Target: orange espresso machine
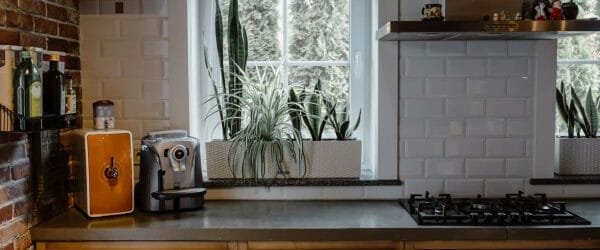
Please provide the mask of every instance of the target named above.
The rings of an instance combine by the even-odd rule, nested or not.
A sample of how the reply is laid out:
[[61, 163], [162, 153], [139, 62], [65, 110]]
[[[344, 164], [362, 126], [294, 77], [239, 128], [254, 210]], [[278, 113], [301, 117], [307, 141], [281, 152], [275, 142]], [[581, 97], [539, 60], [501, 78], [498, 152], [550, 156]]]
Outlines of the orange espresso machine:
[[75, 131], [72, 138], [73, 160], [77, 189], [75, 197], [75, 203], [88, 217], [97, 217], [124, 214], [134, 212], [134, 181], [133, 162], [132, 135], [130, 131], [112, 129], [106, 130], [88, 130], [84, 129]]

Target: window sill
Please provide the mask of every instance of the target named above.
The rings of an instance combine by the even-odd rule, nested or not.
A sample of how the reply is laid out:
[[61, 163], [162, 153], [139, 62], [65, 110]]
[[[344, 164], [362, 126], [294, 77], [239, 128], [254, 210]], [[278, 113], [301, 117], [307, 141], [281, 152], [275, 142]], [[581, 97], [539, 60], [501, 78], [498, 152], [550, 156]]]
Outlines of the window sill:
[[261, 187], [268, 186], [266, 187], [283, 186], [387, 186], [402, 185], [401, 180], [383, 180], [365, 179], [343, 178], [305, 178], [303, 179], [266, 179], [260, 180], [248, 179], [244, 180], [238, 179], [214, 179], [204, 182], [204, 186], [209, 188], [214, 187], [222, 188], [225, 187]]
[[561, 175], [555, 174], [553, 178], [546, 178], [530, 179], [530, 184], [535, 185], [575, 185], [596, 184], [600, 184], [600, 175]]

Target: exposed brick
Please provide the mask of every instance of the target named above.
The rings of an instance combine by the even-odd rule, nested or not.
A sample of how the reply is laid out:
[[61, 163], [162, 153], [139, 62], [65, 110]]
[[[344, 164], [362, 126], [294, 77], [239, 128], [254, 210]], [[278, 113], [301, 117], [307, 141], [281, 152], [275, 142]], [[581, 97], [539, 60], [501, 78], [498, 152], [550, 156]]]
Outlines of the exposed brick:
[[10, 158], [12, 163], [19, 162], [20, 162], [25, 159], [27, 159], [28, 151], [28, 145], [24, 143], [14, 143], [12, 144], [11, 145]]
[[2, 9], [0, 9], [0, 26], [2, 26], [6, 25], [6, 10]]
[[59, 27], [59, 36], [67, 38], [79, 40], [79, 31], [77, 27], [77, 26], [70, 25], [66, 24], [60, 24]]
[[2, 167], [8, 165], [10, 161], [10, 154], [12, 150], [11, 149], [10, 144], [2, 144], [4, 145], [0, 145], [0, 166]]
[[79, 72], [75, 72], [71, 71], [73, 72], [68, 72], [68, 75], [72, 77], [73, 79], [73, 83], [74, 87], [80, 86], [81, 80], [81, 73]]
[[0, 224], [2, 224], [7, 221], [11, 220], [13, 217], [13, 207], [12, 203], [7, 205], [0, 208]]
[[79, 23], [79, 17], [80, 19], [79, 11], [72, 9], [67, 9], [67, 16], [68, 22], [78, 25]]
[[68, 51], [68, 41], [63, 39], [52, 38], [48, 38], [47, 45], [48, 48], [46, 49], [53, 51], [61, 51], [65, 52]]
[[24, 234], [27, 232], [28, 228], [27, 224], [22, 220], [18, 219], [8, 223], [7, 225], [1, 228], [0, 229], [2, 232], [1, 236], [1, 240], [2, 242], [6, 242], [14, 240], [17, 236]]
[[75, 10], [79, 10], [79, 0], [57, 0], [57, 3], [64, 6], [75, 9]]
[[10, 142], [11, 134], [10, 132], [0, 132], [0, 144], [4, 144]]
[[10, 167], [8, 166], [3, 166], [5, 167], [0, 167], [0, 184], [10, 181], [11, 177], [10, 176]]
[[33, 47], [46, 48], [46, 37], [22, 32], [21, 35], [21, 44], [24, 46]]
[[[14, 243], [12, 242], [8, 244], [3, 246], [2, 249], [3, 250], [12, 250], [16, 249], [14, 247]], [[20, 248], [19, 250], [21, 250]]]
[[31, 187], [32, 182], [29, 180], [25, 180], [27, 181], [22, 181], [9, 185], [5, 186], [4, 189], [6, 190], [7, 198], [8, 200], [12, 200], [16, 198], [27, 194], [32, 190], [32, 185]]
[[69, 41], [68, 44], [68, 48], [67, 53], [73, 54], [75, 55], [79, 55], [79, 53], [80, 47], [79, 42], [75, 42]]
[[22, 12], [19, 16], [19, 28], [26, 31], [33, 31], [34, 27], [34, 23], [33, 18], [31, 15], [23, 13]]
[[17, 249], [28, 249], [32, 244], [31, 234], [28, 232], [23, 235], [19, 236], [14, 242], [14, 247]]
[[12, 216], [17, 217], [28, 213], [32, 213], [33, 205], [34, 204], [33, 199], [30, 195], [28, 198], [24, 199], [21, 200], [14, 203], [14, 215]]
[[58, 25], [56, 22], [36, 17], [37, 18], [34, 18], [35, 27], [35, 31], [38, 32], [53, 35], [57, 35], [58, 33]]
[[65, 64], [65, 68], [71, 70], [80, 70], [80, 61], [79, 57], [69, 56], [67, 56]]
[[33, 13], [38, 15], [45, 16], [46, 14], [46, 5], [43, 1], [35, 0], [19, 0], [18, 3], [19, 8], [25, 11]]
[[0, 0], [0, 6], [7, 8], [16, 8], [18, 5], [18, 0]]
[[20, 15], [18, 12], [9, 10], [6, 10], [6, 19], [5, 24], [7, 27], [11, 27], [16, 28], [20, 27]]
[[67, 10], [63, 7], [50, 4], [47, 4], [47, 17], [50, 18], [62, 21], [68, 21]]
[[32, 169], [29, 161], [25, 161], [15, 166], [12, 166], [11, 169], [12, 179], [14, 180], [18, 180], [31, 176]]

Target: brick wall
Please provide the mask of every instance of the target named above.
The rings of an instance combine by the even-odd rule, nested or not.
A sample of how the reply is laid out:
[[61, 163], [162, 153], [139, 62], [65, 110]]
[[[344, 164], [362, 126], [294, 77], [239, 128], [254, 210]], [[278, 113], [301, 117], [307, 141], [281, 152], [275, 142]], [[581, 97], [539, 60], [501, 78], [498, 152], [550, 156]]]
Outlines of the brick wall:
[[79, 0], [0, 0], [0, 44], [16, 45], [37, 47], [52, 51], [61, 51], [67, 53], [66, 64], [66, 73], [74, 78], [74, 87], [81, 93], [79, 89], [80, 84], [79, 35]]
[[[25, 249], [31, 247], [31, 239], [28, 229], [35, 224], [50, 217], [66, 208], [66, 195], [63, 189], [59, 189], [62, 193], [41, 202], [34, 201], [34, 191], [32, 170], [35, 161], [31, 152], [33, 140], [27, 134], [17, 133], [0, 133], [0, 249]], [[17, 45], [28, 47], [37, 47], [52, 51], [61, 51], [66, 53], [66, 74], [74, 77], [74, 87], [81, 97], [80, 81], [79, 38], [79, 0], [0, 0], [0, 44]], [[78, 103], [78, 111], [81, 112], [81, 105]], [[55, 178], [54, 175], [47, 178]]]
[[35, 223], [32, 211], [34, 202], [32, 180], [31, 176], [32, 170], [28, 153], [29, 149], [28, 144], [27, 134], [21, 133], [14, 133], [0, 132], [0, 249], [23, 249], [31, 246], [31, 237], [27, 229]]

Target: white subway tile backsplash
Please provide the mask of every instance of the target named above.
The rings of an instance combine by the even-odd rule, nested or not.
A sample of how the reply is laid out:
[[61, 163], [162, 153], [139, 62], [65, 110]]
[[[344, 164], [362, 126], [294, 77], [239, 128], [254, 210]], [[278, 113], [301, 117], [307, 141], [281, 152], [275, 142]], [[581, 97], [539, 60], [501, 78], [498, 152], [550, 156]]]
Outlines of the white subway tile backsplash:
[[443, 141], [436, 139], [408, 139], [404, 141], [404, 146], [405, 156], [411, 158], [436, 157], [442, 157], [444, 153], [443, 152]]
[[161, 37], [161, 31], [162, 19], [158, 18], [135, 18], [131, 19], [125, 19], [121, 20], [121, 27], [120, 31], [121, 33], [121, 37], [130, 38], [136, 38], [157, 37]]
[[80, 38], [82, 42], [95, 41], [101, 39], [109, 39], [118, 38], [120, 33], [118, 20], [114, 18], [98, 17], [82, 15], [80, 18]]
[[447, 179], [445, 183], [445, 187], [444, 192], [452, 195], [455, 197], [466, 197], [470, 198], [474, 197], [479, 194], [484, 195], [484, 183], [483, 179]]
[[89, 79], [97, 79], [116, 78], [121, 76], [121, 60], [114, 58], [92, 58], [82, 57], [81, 61], [82, 73], [82, 78]]
[[536, 47], [536, 42], [534, 41], [527, 41], [511, 40], [513, 41], [508, 41], [508, 55], [511, 56], [533, 56], [535, 55]]
[[155, 80], [147, 80], [142, 83], [142, 87], [143, 97], [145, 99], [153, 99], [168, 100], [169, 98], [169, 82], [167, 81]]
[[423, 99], [405, 99], [404, 104], [404, 109], [403, 109], [405, 117], [413, 117], [417, 118], [422, 117], [443, 117], [444, 113], [444, 99], [425, 98]]
[[490, 57], [488, 64], [488, 74], [491, 76], [517, 76], [522, 77], [529, 76], [529, 61], [528, 57]]
[[142, 0], [141, 3], [142, 13], [143, 13], [147, 15], [156, 15], [166, 17], [167, 15], [168, 9], [167, 4], [167, 0]]
[[137, 57], [141, 56], [141, 40], [105, 40], [101, 42], [101, 49], [103, 57], [111, 57], [126, 58]]
[[467, 77], [484, 76], [486, 73], [486, 68], [487, 62], [485, 58], [467, 57], [460, 57], [454, 58], [452, 57], [447, 59], [446, 68], [447, 66], [447, 76], [463, 76]]
[[402, 82], [401, 86], [400, 96], [403, 97], [420, 97], [424, 95], [425, 83], [425, 78], [405, 77], [401, 77], [400, 81]]
[[161, 60], [151, 59], [145, 59], [140, 62], [140, 60], [124, 59], [122, 67], [123, 76], [128, 77], [132, 77], [141, 78], [147, 80], [151, 80], [166, 79], [165, 67], [165, 62]]
[[427, 56], [466, 56], [466, 41], [427, 41]]
[[505, 129], [505, 123], [504, 119], [500, 118], [483, 118], [479, 119], [466, 119], [466, 136], [503, 136]]
[[425, 56], [426, 46], [425, 47], [425, 42], [421, 41], [401, 41], [400, 44], [400, 55], [403, 57], [412, 57], [410, 56], [420, 57]]
[[434, 119], [431, 119], [426, 122], [426, 136], [430, 138], [441, 138], [463, 136], [464, 134], [464, 122], [461, 120]]
[[400, 119], [400, 137], [405, 138], [423, 138], [425, 133], [425, 120], [404, 119]]
[[91, 99], [98, 99], [102, 98], [102, 85], [101, 81], [97, 80], [87, 79], [82, 79], [81, 82], [82, 88], [86, 93], [86, 98]]
[[407, 58], [404, 63], [405, 71], [406, 76], [426, 77], [433, 76], [443, 76], [445, 71], [445, 63], [444, 58], [430, 58], [417, 57], [413, 58]]
[[464, 169], [464, 159], [427, 159], [425, 162], [425, 169], [426, 177], [430, 178], [431, 177], [464, 177], [465, 170]]
[[518, 138], [487, 138], [486, 141], [486, 157], [522, 157], [526, 156], [526, 139]]
[[426, 85], [426, 95], [429, 97], [461, 97], [465, 96], [465, 78], [428, 78]]
[[444, 183], [444, 179], [419, 179], [413, 178], [415, 179], [408, 179], [404, 180], [404, 185], [405, 197], [407, 197], [411, 194], [424, 194], [427, 190], [433, 195], [437, 195], [444, 192], [443, 187]]
[[468, 55], [471, 56], [507, 56], [507, 41], [467, 41]]
[[89, 41], [85, 41], [80, 43], [80, 53], [82, 57], [96, 58], [100, 56], [100, 41], [97, 41], [91, 40]]
[[529, 118], [511, 118], [507, 119], [507, 136], [516, 136], [514, 137], [523, 136], [532, 136], [533, 134], [533, 125], [534, 127], [533, 119]]
[[506, 98], [503, 99], [486, 99], [486, 114], [489, 116], [503, 117], [510, 116], [523, 116], [529, 114], [529, 108], [528, 104], [527, 99], [520, 99], [514, 98], [510, 99]]
[[485, 78], [471, 78], [467, 80], [467, 95], [471, 97], [502, 97], [506, 96], [507, 87], [505, 79]]
[[143, 134], [144, 135], [151, 131], [165, 130], [170, 128], [170, 121], [168, 120], [144, 120], [142, 124]]
[[467, 159], [465, 165], [466, 163], [466, 175], [468, 178], [479, 177], [506, 177], [506, 172], [505, 163], [504, 159]]
[[483, 157], [485, 153], [484, 143], [484, 139], [474, 138], [452, 138], [450, 139], [446, 139], [445, 144], [445, 157]]
[[168, 116], [166, 113], [166, 108], [163, 101], [157, 100], [124, 100], [123, 102], [124, 116], [130, 119], [142, 120], [145, 119], [156, 119], [167, 118]]
[[115, 127], [121, 129], [127, 130], [131, 132], [134, 139], [134, 140], [138, 140], [142, 138], [144, 135], [142, 125], [143, 124], [136, 120], [131, 120], [117, 119], [115, 122]]
[[146, 57], [154, 57], [167, 58], [168, 56], [168, 42], [165, 40], [156, 40], [152, 41], [144, 41], [143, 44], [143, 56]]
[[404, 187], [402, 186], [367, 186], [365, 187], [364, 188], [364, 198], [367, 199], [393, 199], [395, 200], [404, 196]]
[[484, 114], [484, 101], [480, 99], [447, 99], [446, 106], [446, 115], [449, 117], [467, 117], [480, 116]]
[[401, 178], [416, 177], [423, 177], [424, 175], [424, 166], [425, 162], [424, 159], [401, 159], [400, 162], [400, 167], [399, 169]]
[[510, 78], [508, 81], [508, 88], [507, 92], [509, 97], [534, 97], [534, 90], [535, 84], [532, 78], [526, 77], [519, 77], [517, 78]]
[[515, 178], [513, 179], [487, 179], [485, 182], [485, 187], [486, 197], [495, 197], [499, 198], [505, 196], [505, 194], [512, 193], [516, 194], [519, 191], [525, 191], [525, 179], [521, 178]]
[[512, 158], [510, 159], [506, 159], [506, 173], [508, 177], [530, 177], [532, 176], [533, 164], [533, 160], [530, 158]]
[[113, 99], [138, 99], [142, 98], [142, 86], [140, 80], [132, 79], [116, 79], [112, 80], [106, 80], [102, 82], [103, 88], [102, 92], [104, 98]]

